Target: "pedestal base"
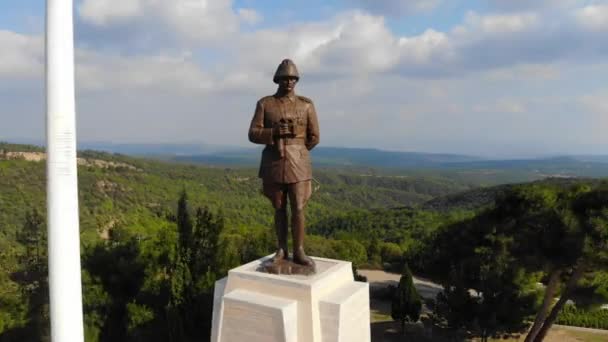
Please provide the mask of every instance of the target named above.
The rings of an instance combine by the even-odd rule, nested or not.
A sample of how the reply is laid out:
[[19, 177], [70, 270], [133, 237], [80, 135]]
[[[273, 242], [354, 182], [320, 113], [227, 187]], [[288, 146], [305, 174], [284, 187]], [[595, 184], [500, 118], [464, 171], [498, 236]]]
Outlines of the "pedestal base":
[[314, 258], [317, 273], [309, 276], [301, 275], [269, 274], [257, 270], [272, 257], [268, 256], [229, 271], [228, 277], [218, 280], [215, 287], [212, 331], [211, 342], [367, 342], [371, 341], [370, 328], [369, 291], [368, 283], [354, 282], [351, 263], [337, 260]]
[[293, 275], [306, 275], [308, 276], [316, 273], [316, 266], [313, 261], [313, 265], [301, 265], [296, 263], [290, 259], [286, 260], [285, 259], [276, 261], [271, 258], [261, 263], [260, 268], [259, 266], [258, 271], [274, 274]]

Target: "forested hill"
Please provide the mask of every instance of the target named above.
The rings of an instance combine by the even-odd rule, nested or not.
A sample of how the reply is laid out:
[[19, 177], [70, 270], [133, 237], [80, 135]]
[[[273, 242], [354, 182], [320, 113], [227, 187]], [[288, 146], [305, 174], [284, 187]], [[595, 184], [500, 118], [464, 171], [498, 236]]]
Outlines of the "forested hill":
[[[465, 211], [476, 210], [493, 205], [496, 198], [508, 191], [521, 184], [503, 184], [501, 185], [476, 188], [456, 193], [436, 197], [416, 207], [421, 210], [430, 211], [448, 212], [456, 210], [463, 210]], [[549, 178], [528, 183], [526, 184], [536, 184], [555, 185], [561, 187], [565, 187], [579, 183], [584, 182], [591, 185], [597, 185], [601, 183], [603, 179], [593, 178]]]
[[[505, 184], [491, 187], [477, 188], [456, 193], [436, 197], [419, 205], [389, 208], [381, 208], [369, 210], [354, 210], [347, 212], [342, 212], [315, 222], [309, 227], [312, 233], [328, 238], [337, 239], [355, 239], [371, 247], [374, 244], [389, 244], [389, 249], [407, 251], [411, 254], [416, 254], [434, 235], [439, 227], [471, 217], [494, 206], [497, 199], [522, 187], [549, 187], [557, 189], [567, 189], [582, 184], [595, 188], [608, 183], [608, 179], [551, 178], [534, 182], [518, 184]], [[369, 253], [374, 253], [368, 249], [368, 257], [372, 258]]]
[[[182, 190], [186, 189], [193, 205], [207, 205], [213, 210], [223, 210], [227, 226], [236, 229], [250, 229], [269, 226], [271, 219], [271, 209], [266, 200], [260, 193], [261, 184], [255, 168], [223, 168], [178, 164], [92, 151], [83, 151], [79, 154], [79, 187], [83, 235], [94, 235], [108, 226], [131, 227], [145, 232], [145, 225], [166, 211], [173, 211], [176, 200]], [[410, 177], [360, 175], [318, 170], [315, 174], [318, 190], [313, 196], [308, 213], [309, 220], [313, 221], [339, 212], [355, 209], [385, 208], [407, 206], [422, 203], [435, 197], [470, 189], [469, 185], [443, 177], [414, 176]], [[45, 167], [43, 150], [35, 146], [2, 144], [0, 148], [0, 228], [4, 231], [13, 231], [21, 224], [26, 210], [30, 208], [44, 209], [44, 173]]]
[[[260, 192], [261, 184], [255, 168], [223, 168], [161, 161], [93, 151], [80, 151], [79, 156], [79, 185], [81, 216], [81, 229], [85, 241], [94, 241], [115, 227], [145, 235], [148, 226], [155, 226], [164, 221], [164, 217], [174, 211], [176, 200], [182, 191], [187, 190], [192, 206], [208, 206], [212, 211], [222, 210], [228, 229], [238, 232], [269, 227], [272, 221], [272, 210]], [[352, 211], [409, 207], [444, 212], [455, 210], [474, 210], [492, 203], [497, 194], [509, 189], [511, 185], [502, 185], [491, 187], [476, 187], [470, 180], [436, 174], [429, 176], [413, 173], [409, 176], [379, 176], [372, 174], [358, 174], [327, 170], [315, 170], [316, 186], [317, 190], [311, 200], [307, 214], [309, 223], [313, 226]], [[21, 226], [27, 210], [34, 208], [44, 212], [44, 152], [40, 147], [28, 145], [17, 145], [2, 143], [0, 147], [0, 236], [13, 233]], [[576, 180], [557, 178], [542, 181], [547, 182], [569, 183]]]
[[[214, 167], [181, 163], [172, 163], [93, 151], [80, 151], [78, 155], [82, 275], [86, 341], [132, 341], [203, 340], [209, 336], [214, 283], [233, 267], [271, 253], [276, 244], [272, 227], [273, 209], [260, 192], [261, 185], [256, 168]], [[479, 207], [490, 203], [508, 186], [480, 189], [468, 178], [443, 176], [439, 173], [415, 172], [379, 176], [373, 172], [355, 173], [315, 169], [315, 192], [308, 205], [306, 249], [309, 255], [352, 261], [354, 266], [383, 267], [395, 270], [406, 260], [418, 271], [448, 264], [428, 261], [439, 252], [453, 250], [452, 239], [459, 236], [460, 224], [479, 214]], [[48, 341], [48, 303], [45, 212], [45, 153], [39, 146], [0, 144], [0, 341]], [[557, 190], [531, 188], [520, 193], [543, 198], [557, 198]], [[482, 236], [481, 240], [468, 245], [475, 252], [488, 250], [474, 248], [489, 241], [504, 241]], [[454, 233], [445, 238], [449, 247], [435, 250], [437, 237]], [[543, 182], [571, 183], [579, 180], [550, 179]], [[459, 262], [447, 253], [444, 260]], [[441, 276], [450, 273], [440, 268]]]

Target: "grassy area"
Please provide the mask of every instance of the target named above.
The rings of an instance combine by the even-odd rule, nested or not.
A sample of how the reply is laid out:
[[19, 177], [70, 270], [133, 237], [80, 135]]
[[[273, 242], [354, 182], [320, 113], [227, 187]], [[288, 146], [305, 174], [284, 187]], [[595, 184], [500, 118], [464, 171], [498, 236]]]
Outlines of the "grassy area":
[[379, 322], [383, 322], [392, 321], [392, 317], [391, 316], [381, 312], [375, 311], [377, 310], [372, 310], [371, 313], [371, 321], [372, 323]]
[[[548, 335], [544, 341], [547, 342], [604, 342], [608, 340], [608, 335], [606, 334], [590, 332], [577, 331], [559, 327], [555, 327], [550, 330]], [[502, 339], [490, 339], [490, 341], [495, 342], [503, 341], [504, 342], [516, 342], [524, 341], [526, 335], [523, 335], [518, 338]]]
[[391, 306], [390, 302], [378, 300], [372, 298], [370, 303], [371, 323], [382, 322], [392, 321], [391, 312]]
[[[372, 342], [425, 341], [435, 341], [439, 342], [446, 341], [466, 341], [479, 342], [480, 339], [459, 338], [452, 332], [438, 328], [434, 328], [432, 332], [424, 330], [420, 324], [407, 324], [405, 336], [402, 335], [400, 326], [398, 322], [383, 321], [372, 323]], [[544, 341], [547, 342], [603, 342], [608, 341], [608, 334], [577, 331], [559, 327], [556, 327], [551, 329]], [[488, 339], [492, 342], [523, 342], [526, 336], [524, 334], [514, 337], [498, 339]]]

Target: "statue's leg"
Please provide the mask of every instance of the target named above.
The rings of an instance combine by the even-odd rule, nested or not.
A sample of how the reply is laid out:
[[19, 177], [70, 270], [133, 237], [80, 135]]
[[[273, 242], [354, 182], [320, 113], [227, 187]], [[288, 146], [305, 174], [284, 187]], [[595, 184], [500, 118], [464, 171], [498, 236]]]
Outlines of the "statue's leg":
[[273, 258], [274, 261], [277, 261], [288, 258], [288, 226], [286, 205], [287, 201], [287, 193], [284, 185], [278, 184], [264, 184], [264, 194], [270, 199], [275, 210], [274, 224], [277, 237], [277, 250]]
[[275, 210], [275, 228], [277, 236], [277, 240], [278, 244], [274, 259], [276, 260], [287, 259], [288, 257], [288, 232], [287, 211], [285, 207], [283, 208]]
[[293, 246], [294, 250], [293, 255], [293, 261], [298, 264], [310, 266], [313, 265], [312, 259], [307, 256], [304, 249], [305, 227], [305, 207], [312, 193], [311, 185], [311, 181], [304, 181], [289, 185], [289, 197], [292, 214], [292, 230]]

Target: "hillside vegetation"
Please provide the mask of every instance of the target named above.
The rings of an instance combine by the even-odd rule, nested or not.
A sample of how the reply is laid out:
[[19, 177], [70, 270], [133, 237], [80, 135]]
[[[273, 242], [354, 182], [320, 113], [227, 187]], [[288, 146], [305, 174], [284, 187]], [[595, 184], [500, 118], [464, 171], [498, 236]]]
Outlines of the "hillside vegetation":
[[[116, 284], [104, 283], [105, 274], [103, 261], [115, 254], [138, 259], [146, 254], [150, 265], [157, 267], [176, 258], [175, 249], [178, 233], [177, 202], [185, 190], [192, 218], [198, 210], [221, 218], [221, 235], [217, 238], [223, 253], [203, 289], [213, 285], [212, 279], [222, 276], [226, 270], [241, 263], [271, 252], [274, 244], [272, 225], [272, 208], [260, 192], [261, 183], [254, 168], [235, 169], [206, 167], [184, 164], [177, 164], [91, 151], [81, 151], [79, 155], [80, 226], [84, 268], [85, 300], [91, 308], [87, 313], [88, 330], [92, 340], [105, 338], [100, 333], [106, 325], [121, 317], [95, 308], [106, 304], [93, 302], [100, 297], [118, 299], [132, 294], [114, 293]], [[45, 167], [43, 150], [35, 146], [0, 144], [0, 290], [0, 336], [19, 338], [25, 330], [32, 331], [31, 323], [33, 298], [44, 293], [45, 251]], [[317, 190], [310, 201], [307, 213], [308, 223], [313, 225], [340, 214], [355, 211], [417, 205], [437, 196], [464, 190], [471, 187], [442, 177], [389, 177], [346, 174], [334, 171], [319, 171], [315, 173]], [[310, 235], [307, 243], [311, 254], [352, 260], [357, 264], [368, 263], [366, 245], [348, 238], [344, 240]], [[158, 268], [140, 267], [142, 272], [157, 272]], [[126, 336], [127, 332], [117, 332], [113, 337]]]
[[[308, 233], [306, 244], [308, 254], [352, 261], [354, 266], [400, 271], [407, 262], [414, 271], [441, 283], [446, 291], [428, 306], [434, 309], [435, 324], [448, 329], [467, 329], [474, 337], [525, 331], [536, 312], [543, 319], [533, 326], [541, 337], [555, 320], [566, 298], [575, 298], [591, 308], [608, 296], [606, 245], [608, 238], [608, 182], [596, 179], [546, 179], [538, 182], [480, 188], [469, 179], [444, 177], [436, 173], [380, 174], [373, 172], [348, 173], [338, 170], [315, 170], [315, 191], [307, 210]], [[233, 267], [271, 253], [275, 245], [270, 204], [261, 194], [256, 168], [214, 167], [168, 162], [83, 150], [79, 156], [80, 223], [86, 341], [196, 341], [208, 338], [214, 282]], [[35, 146], [0, 144], [0, 341], [48, 341], [48, 303], [45, 210], [45, 167], [43, 151]], [[537, 282], [549, 282], [543, 299]], [[548, 305], [561, 291], [562, 296], [553, 309]], [[570, 312], [559, 320], [577, 321]]]

